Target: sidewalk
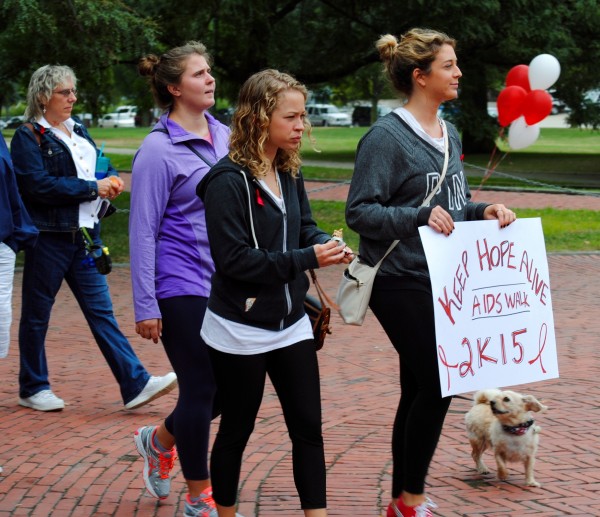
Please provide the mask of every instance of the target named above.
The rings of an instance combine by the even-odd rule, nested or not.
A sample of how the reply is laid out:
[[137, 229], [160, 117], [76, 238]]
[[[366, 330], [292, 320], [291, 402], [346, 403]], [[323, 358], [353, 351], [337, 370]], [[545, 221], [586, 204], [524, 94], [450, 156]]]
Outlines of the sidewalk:
[[[53, 311], [47, 345], [52, 387], [69, 405], [60, 413], [41, 413], [17, 406], [18, 347], [16, 339], [20, 306], [21, 272], [17, 272], [15, 282], [13, 337], [9, 357], [0, 361], [0, 432], [3, 436], [0, 446], [0, 517], [182, 516], [185, 486], [177, 463], [170, 497], [162, 503], [146, 495], [140, 475], [142, 464], [133, 444], [132, 434], [139, 425], [159, 422], [171, 409], [176, 399], [176, 391], [139, 410], [126, 412], [120, 402], [117, 385], [98, 350], [70, 291], [62, 288]], [[544, 485], [540, 488], [524, 488], [522, 466], [511, 463], [509, 482], [499, 482], [491, 475], [480, 477], [474, 470], [462, 418], [471, 402], [457, 398], [452, 403], [428, 480], [428, 494], [439, 506], [435, 516], [579, 516], [600, 515], [600, 363], [598, 356], [600, 313], [598, 305], [600, 254], [550, 255], [549, 260], [561, 378], [515, 388], [535, 395], [550, 407], [548, 412], [535, 416], [542, 429], [535, 477]], [[398, 398], [398, 358], [374, 317], [369, 315], [363, 327], [344, 326], [336, 313], [332, 317], [333, 331], [320, 355], [330, 517], [377, 517], [384, 511], [390, 496], [390, 438], [392, 421]], [[269, 385], [244, 459], [238, 509], [246, 517], [289, 517], [301, 515], [292, 477], [290, 444], [275, 394]], [[161, 346], [139, 339], [134, 331], [129, 268], [119, 266], [108, 276], [117, 319], [150, 372], [163, 375], [169, 368]], [[586, 208], [600, 210], [600, 200], [588, 196], [522, 195], [495, 192], [493, 198], [517, 209], [529, 206], [575, 206], [575, 202], [591, 202]], [[342, 266], [319, 271], [319, 279], [329, 294], [335, 294]], [[325, 191], [330, 200], [338, 187]]]

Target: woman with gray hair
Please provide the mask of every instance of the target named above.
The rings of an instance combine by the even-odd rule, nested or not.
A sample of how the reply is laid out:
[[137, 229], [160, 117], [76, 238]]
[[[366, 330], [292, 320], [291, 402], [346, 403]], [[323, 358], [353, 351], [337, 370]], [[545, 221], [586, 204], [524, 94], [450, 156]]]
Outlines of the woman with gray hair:
[[96, 179], [98, 149], [86, 129], [72, 113], [77, 97], [75, 73], [68, 66], [46, 65], [33, 72], [28, 89], [26, 115], [29, 121], [17, 129], [11, 143], [11, 153], [17, 180], [24, 204], [40, 234], [36, 245], [25, 252], [22, 295], [22, 308], [19, 332], [20, 366], [19, 405], [41, 411], [58, 411], [64, 409], [64, 401], [51, 391], [45, 349], [45, 343], [51, 310], [63, 280], [67, 282], [82, 310], [94, 337], [120, 387], [121, 396], [127, 409], [137, 408], [173, 389], [178, 382], [173, 372], [161, 377], [150, 376], [117, 325], [105, 276], [108, 271], [107, 260], [95, 262], [90, 252], [98, 252], [100, 257], [105, 256], [99, 234], [99, 220], [108, 205], [107, 199], [113, 199], [123, 191], [124, 185], [110, 164], [105, 178]]

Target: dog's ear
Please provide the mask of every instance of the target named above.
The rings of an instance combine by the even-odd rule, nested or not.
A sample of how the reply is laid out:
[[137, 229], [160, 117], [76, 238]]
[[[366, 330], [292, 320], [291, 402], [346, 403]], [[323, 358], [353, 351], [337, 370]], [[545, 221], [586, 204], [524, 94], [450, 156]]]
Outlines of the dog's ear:
[[534, 396], [530, 395], [523, 395], [523, 401], [525, 405], [526, 410], [531, 411], [537, 412], [544, 411], [548, 409], [548, 407], [539, 402]]

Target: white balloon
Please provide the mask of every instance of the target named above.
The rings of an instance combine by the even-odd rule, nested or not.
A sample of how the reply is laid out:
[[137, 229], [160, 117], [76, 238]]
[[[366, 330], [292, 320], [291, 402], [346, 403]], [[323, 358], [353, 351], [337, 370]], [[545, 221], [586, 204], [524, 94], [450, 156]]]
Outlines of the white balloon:
[[538, 139], [540, 131], [540, 126], [536, 124], [529, 126], [526, 124], [524, 116], [522, 116], [512, 122], [509, 128], [508, 140], [509, 146], [512, 150], [516, 150], [525, 148], [533, 144]]
[[549, 54], [541, 54], [537, 56], [530, 62], [528, 70], [528, 76], [531, 90], [540, 89], [545, 90], [551, 87], [557, 80], [559, 78], [561, 69], [559, 61], [553, 56]]

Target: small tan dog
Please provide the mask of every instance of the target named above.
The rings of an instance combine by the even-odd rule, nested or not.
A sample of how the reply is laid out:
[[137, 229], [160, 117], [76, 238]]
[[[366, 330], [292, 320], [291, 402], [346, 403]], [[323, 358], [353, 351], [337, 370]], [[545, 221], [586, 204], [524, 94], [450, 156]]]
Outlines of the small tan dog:
[[472, 456], [479, 474], [488, 474], [489, 470], [482, 460], [482, 453], [489, 448], [493, 449], [497, 465], [497, 477], [501, 480], [508, 479], [507, 461], [519, 461], [524, 463], [527, 486], [537, 487], [542, 486], [534, 478], [534, 469], [535, 457], [538, 445], [540, 427], [534, 424], [530, 411], [538, 412], [547, 410], [547, 406], [543, 405], [534, 397], [530, 395], [522, 395], [513, 391], [503, 391], [496, 389], [479, 390], [474, 397], [474, 406], [465, 414], [465, 419], [468, 435], [472, 448]]

